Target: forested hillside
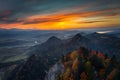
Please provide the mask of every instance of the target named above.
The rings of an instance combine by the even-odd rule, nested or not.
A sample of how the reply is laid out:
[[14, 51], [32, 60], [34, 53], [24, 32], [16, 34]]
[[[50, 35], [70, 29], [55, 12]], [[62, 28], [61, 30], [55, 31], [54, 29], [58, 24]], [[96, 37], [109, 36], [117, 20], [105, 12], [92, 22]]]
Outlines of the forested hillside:
[[[67, 55], [63, 55], [58, 63], [56, 63], [56, 65], [52, 67], [48, 73], [48, 74], [45, 78], [45, 80], [120, 80], [120, 62], [116, 57], [114, 54], [112, 57], [107, 56], [109, 55], [104, 53], [103, 53], [95, 51], [96, 50], [89, 50], [83, 47], [80, 47], [80, 49], [74, 51], [66, 54]], [[52, 74], [51, 76], [49, 75]], [[63, 67], [60, 67], [61, 66]]]

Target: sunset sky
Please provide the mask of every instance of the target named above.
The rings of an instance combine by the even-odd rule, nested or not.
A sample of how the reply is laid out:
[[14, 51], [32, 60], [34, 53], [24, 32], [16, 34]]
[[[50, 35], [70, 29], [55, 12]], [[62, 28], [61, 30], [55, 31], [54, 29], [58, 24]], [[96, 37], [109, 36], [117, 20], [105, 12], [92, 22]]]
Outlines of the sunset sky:
[[10, 29], [14, 28], [21, 29], [30, 29], [49, 30], [58, 30], [75, 29], [82, 29], [95, 28], [114, 27], [120, 27], [120, 0], [0, 0], [0, 28]]

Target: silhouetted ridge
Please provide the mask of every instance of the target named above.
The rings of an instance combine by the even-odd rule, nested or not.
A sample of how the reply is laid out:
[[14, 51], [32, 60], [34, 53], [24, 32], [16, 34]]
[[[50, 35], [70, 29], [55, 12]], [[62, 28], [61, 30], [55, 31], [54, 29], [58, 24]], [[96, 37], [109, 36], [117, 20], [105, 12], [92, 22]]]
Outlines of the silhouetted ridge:
[[72, 41], [81, 39], [83, 36], [79, 33], [75, 35], [72, 39]]
[[46, 41], [49, 42], [58, 42], [62, 40], [54, 36], [53, 36], [51, 37]]
[[[72, 44], [73, 43], [87, 43], [88, 41], [88, 38], [84, 37], [86, 36], [83, 36], [79, 33], [77, 34], [72, 38], [71, 39]], [[86, 42], [86, 41], [87, 41], [87, 42]]]
[[77, 34], [72, 38], [74, 38], [79, 39], [77, 38], [84, 37], [79, 33]]
[[17, 68], [15, 73], [17, 74], [10, 74], [12, 75], [5, 80], [44, 80], [45, 74], [46, 76], [45, 70], [47, 69], [45, 65], [46, 64], [44, 60], [44, 58], [40, 57], [41, 56], [35, 55], [34, 54], [30, 56], [26, 62], [22, 65], [21, 65]]

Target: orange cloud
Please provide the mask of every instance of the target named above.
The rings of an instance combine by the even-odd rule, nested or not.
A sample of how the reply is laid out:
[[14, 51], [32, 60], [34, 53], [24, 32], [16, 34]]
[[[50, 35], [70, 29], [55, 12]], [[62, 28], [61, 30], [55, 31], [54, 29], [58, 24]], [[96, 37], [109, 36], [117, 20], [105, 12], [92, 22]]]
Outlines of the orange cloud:
[[81, 10], [81, 8], [74, 8], [70, 10], [74, 10], [74, 12], [72, 13], [68, 13], [65, 11], [63, 11], [47, 15], [35, 15], [20, 19], [18, 19], [18, 22], [14, 23], [7, 24], [3, 23], [0, 24], [0, 28], [4, 28], [8, 29], [12, 28], [27, 29], [33, 29], [50, 30], [60, 30], [69, 29], [86, 28], [95, 28], [111, 26], [120, 26], [120, 22], [119, 24], [120, 18], [120, 13], [119, 15], [120, 9], [118, 8], [107, 9], [95, 11], [89, 11], [87, 12], [85, 11], [81, 12], [76, 10]]

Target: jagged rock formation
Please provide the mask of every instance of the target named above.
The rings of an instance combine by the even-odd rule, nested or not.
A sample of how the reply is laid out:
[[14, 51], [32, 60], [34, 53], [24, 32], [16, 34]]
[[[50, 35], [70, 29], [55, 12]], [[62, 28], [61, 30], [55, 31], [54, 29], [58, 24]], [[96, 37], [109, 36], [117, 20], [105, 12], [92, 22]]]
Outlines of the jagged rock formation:
[[57, 63], [51, 68], [50, 69], [45, 77], [45, 80], [56, 80], [56, 79], [60, 73], [61, 74], [64, 73], [65, 67], [64, 69], [64, 65], [60, 62]]

